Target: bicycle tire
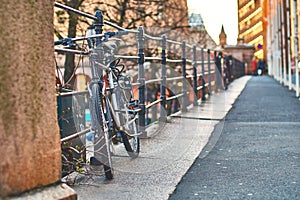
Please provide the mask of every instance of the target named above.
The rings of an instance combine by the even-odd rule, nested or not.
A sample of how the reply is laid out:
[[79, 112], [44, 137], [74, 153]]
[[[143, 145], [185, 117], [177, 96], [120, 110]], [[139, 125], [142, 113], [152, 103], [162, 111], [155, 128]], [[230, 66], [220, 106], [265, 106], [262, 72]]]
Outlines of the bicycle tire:
[[[140, 150], [140, 139], [137, 133], [137, 119], [135, 119], [132, 123], [131, 125], [130, 123], [128, 130], [124, 131], [121, 131], [121, 135], [124, 146], [128, 154], [131, 158], [137, 158], [139, 154]], [[124, 92], [121, 88], [117, 87], [115, 91], [116, 93], [118, 105], [119, 110], [126, 110], [125, 106], [126, 106], [127, 101]], [[121, 125], [123, 125], [126, 121], [126, 117], [124, 113], [119, 113], [119, 117]], [[129, 120], [130, 120], [134, 119], [134, 115], [133, 114], [129, 114], [130, 118]], [[127, 135], [126, 131], [130, 132]]]
[[[99, 162], [99, 163], [103, 164], [105, 176], [107, 180], [109, 180], [113, 179], [113, 174], [111, 156], [109, 148], [109, 139], [108, 139], [104, 130], [103, 117], [102, 118], [103, 114], [102, 115], [103, 109], [103, 99], [100, 90], [100, 86], [96, 83], [92, 84], [92, 88], [91, 93], [92, 91], [91, 105], [92, 103], [90, 110], [92, 118], [94, 123], [95, 135], [94, 141], [95, 147], [96, 149], [100, 149], [101, 152], [99, 153], [98, 158], [96, 155], [95, 157]], [[101, 159], [100, 157], [101, 154]]]
[[[137, 158], [139, 154], [140, 150], [140, 140], [138, 136], [130, 136], [127, 134], [123, 132], [121, 132], [121, 134], [124, 146], [128, 154], [131, 158]], [[137, 122], [133, 122], [135, 125], [132, 126], [136, 126], [136, 123]]]

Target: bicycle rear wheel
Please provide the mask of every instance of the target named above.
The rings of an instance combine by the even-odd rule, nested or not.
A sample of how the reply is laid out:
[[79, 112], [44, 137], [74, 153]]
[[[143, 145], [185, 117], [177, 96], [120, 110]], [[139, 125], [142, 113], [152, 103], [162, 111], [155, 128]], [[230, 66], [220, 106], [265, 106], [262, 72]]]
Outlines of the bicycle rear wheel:
[[[121, 132], [122, 136], [123, 143], [128, 154], [131, 158], [137, 158], [139, 154], [140, 150], [140, 140], [138, 136], [135, 134], [138, 134], [133, 132], [136, 132], [132, 129], [136, 129], [137, 128], [136, 123], [137, 122], [133, 122], [131, 131], [130, 135], [131, 134], [135, 135], [134, 136], [130, 136], [125, 132]], [[135, 125], [135, 128], [134, 127]]]
[[94, 137], [94, 159], [91, 159], [91, 164], [98, 165], [103, 164], [106, 179], [111, 180], [113, 177], [112, 163], [110, 150], [109, 149], [109, 141], [108, 134], [105, 130], [105, 126], [107, 126], [102, 122], [106, 120], [102, 118], [104, 118], [103, 105], [103, 99], [100, 91], [100, 87], [99, 85], [94, 83], [95, 84], [92, 84], [91, 92], [92, 90], [92, 95], [90, 103], [90, 109], [92, 120], [92, 126], [95, 132]]
[[137, 125], [137, 119], [135, 118], [135, 114], [129, 112], [128, 107], [127, 109], [128, 100], [126, 96], [125, 91], [120, 88], [116, 88], [116, 94], [119, 112], [119, 118], [121, 125], [125, 127], [125, 130], [121, 131], [122, 140], [125, 148], [128, 154], [131, 158], [135, 158], [138, 157], [140, 150], [140, 139], [138, 134]]

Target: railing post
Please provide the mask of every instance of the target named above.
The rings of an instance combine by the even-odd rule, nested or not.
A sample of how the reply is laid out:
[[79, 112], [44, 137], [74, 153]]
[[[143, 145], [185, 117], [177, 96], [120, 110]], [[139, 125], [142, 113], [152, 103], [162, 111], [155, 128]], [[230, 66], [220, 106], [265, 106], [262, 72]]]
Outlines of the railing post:
[[[95, 17], [98, 19], [94, 21], [95, 31], [96, 34], [102, 34], [104, 22], [103, 21], [103, 16], [102, 12], [103, 11], [97, 10], [95, 14]], [[101, 38], [97, 37], [96, 40], [96, 48], [101, 42]]]
[[233, 59], [232, 55], [228, 56], [229, 59], [228, 64], [228, 73], [229, 77], [228, 78], [230, 84], [233, 80]]
[[160, 87], [160, 97], [162, 101], [160, 103], [160, 116], [159, 121], [165, 122], [167, 118], [166, 103], [166, 36], [164, 35], [162, 35], [162, 41], [161, 46], [162, 44], [161, 62], [161, 79], [162, 79]]
[[208, 90], [210, 96], [211, 93], [211, 70], [210, 55], [210, 50], [209, 48], [207, 52], [208, 60]]
[[[298, 58], [298, 48], [299, 44], [298, 31], [298, 17], [295, 17], [294, 23], [293, 27], [294, 25], [294, 45], [295, 53], [294, 51], [295, 59], [295, 79], [296, 77], [295, 83], [296, 87], [295, 91], [296, 93], [296, 97], [299, 97], [299, 91], [300, 93], [299, 86], [299, 63], [300, 65]], [[294, 8], [298, 8], [300, 6], [296, 4], [299, 1], [294, 0]], [[294, 9], [294, 16], [297, 16], [297, 11], [298, 10]]]
[[193, 49], [193, 82], [194, 98], [193, 104], [194, 106], [198, 105], [197, 92], [198, 94], [197, 85], [197, 56], [196, 47], [194, 44]]
[[140, 110], [138, 118], [139, 130], [138, 130], [141, 134], [145, 135], [146, 134], [145, 129], [146, 122], [145, 117], [146, 112], [145, 101], [145, 85], [144, 66], [144, 50], [143, 45], [144, 35], [144, 31], [142, 26], [139, 26], [138, 29], [138, 81], [139, 85], [138, 89], [139, 107], [141, 108], [141, 112]]
[[218, 84], [217, 80], [218, 76], [217, 75], [217, 53], [218, 52], [214, 51], [214, 92], [217, 92], [217, 82]]
[[186, 44], [183, 40], [182, 45], [182, 93], [184, 94], [182, 100], [182, 112], [187, 112], [187, 89], [186, 80], [187, 82], [186, 77]]
[[[145, 90], [144, 88], [145, 100], [145, 105], [148, 103], [148, 98], [149, 100], [148, 93], [148, 85], [146, 81], [146, 77], [145, 79], [145, 85], [144, 83], [145, 87], [144, 85]], [[145, 106], [145, 126], [147, 126], [149, 123], [149, 108], [148, 110]], [[145, 71], [144, 73], [144, 78], [145, 76]], [[144, 68], [145, 70], [145, 65]]]
[[[95, 34], [102, 34], [104, 24], [102, 11], [98, 10], [97, 10], [95, 14], [96, 19], [97, 18], [94, 22], [94, 26]], [[97, 57], [99, 57], [96, 59], [102, 59], [102, 60], [96, 60], [99, 62], [103, 63], [103, 59], [104, 58], [103, 51], [103, 47], [99, 46], [101, 42], [101, 38], [97, 37], [95, 40], [96, 49], [97, 49], [96, 51], [98, 55]], [[103, 74], [103, 70], [100, 68], [96, 68], [96, 70], [95, 70], [98, 76], [101, 77]]]
[[204, 100], [202, 101], [206, 100], [205, 94], [206, 96], [205, 89], [205, 75], [204, 60], [205, 60], [204, 55], [204, 50], [202, 47], [201, 51], [201, 55], [202, 63], [201, 62], [202, 66], [201, 64], [202, 78], [202, 96], [201, 100]]
[[296, 90], [295, 88], [296, 93], [296, 97], [299, 97], [300, 89], [299, 88], [300, 86], [299, 81], [300, 83], [299, 78], [299, 73], [300, 61], [299, 63], [297, 58], [296, 61], [296, 63], [297, 61], [295, 70], [296, 80], [295, 84], [296, 86]]

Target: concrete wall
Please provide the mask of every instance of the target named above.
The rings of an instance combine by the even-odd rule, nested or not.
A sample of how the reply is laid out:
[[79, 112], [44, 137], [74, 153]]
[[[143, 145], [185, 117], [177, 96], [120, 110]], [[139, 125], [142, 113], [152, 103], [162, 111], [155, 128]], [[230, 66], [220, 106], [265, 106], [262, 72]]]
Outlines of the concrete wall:
[[0, 92], [0, 151], [1, 155], [0, 164], [0, 198], [10, 195], [13, 195], [39, 187], [55, 183], [60, 180], [61, 172], [61, 156], [60, 139], [57, 121], [55, 90], [55, 77], [53, 45], [53, 0], [47, 1], [34, 1], [2, 0], [0, 8]]

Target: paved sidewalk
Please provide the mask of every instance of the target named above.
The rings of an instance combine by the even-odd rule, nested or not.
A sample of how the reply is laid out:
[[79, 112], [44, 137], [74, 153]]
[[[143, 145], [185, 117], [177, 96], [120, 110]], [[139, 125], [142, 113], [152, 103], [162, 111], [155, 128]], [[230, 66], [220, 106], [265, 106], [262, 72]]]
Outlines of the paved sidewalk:
[[279, 199], [289, 199], [293, 200], [300, 199], [300, 103], [299, 99], [295, 97], [294, 92], [290, 91], [271, 78], [266, 76], [251, 78], [246, 87], [223, 122], [218, 124], [209, 142], [199, 156], [177, 187], [176, 191], [171, 195], [170, 200], [195, 199], [270, 199], [274, 200]]
[[207, 143], [215, 127], [226, 115], [250, 78], [248, 75], [234, 81], [226, 91], [212, 95], [205, 103], [200, 106], [190, 108], [188, 112], [171, 118], [171, 122], [158, 126], [153, 126], [152, 130], [148, 130], [150, 138], [142, 140], [140, 156], [136, 159], [132, 160], [126, 154], [122, 155], [117, 155], [113, 157], [115, 174], [113, 181], [104, 181], [102, 177], [91, 177], [82, 179], [71, 187], [78, 193], [78, 199], [86, 200], [91, 199], [116, 199], [120, 200], [125, 199], [148, 199], [159, 200], [168, 199], [169, 195], [174, 191], [176, 186], [193, 163], [196, 158]]

